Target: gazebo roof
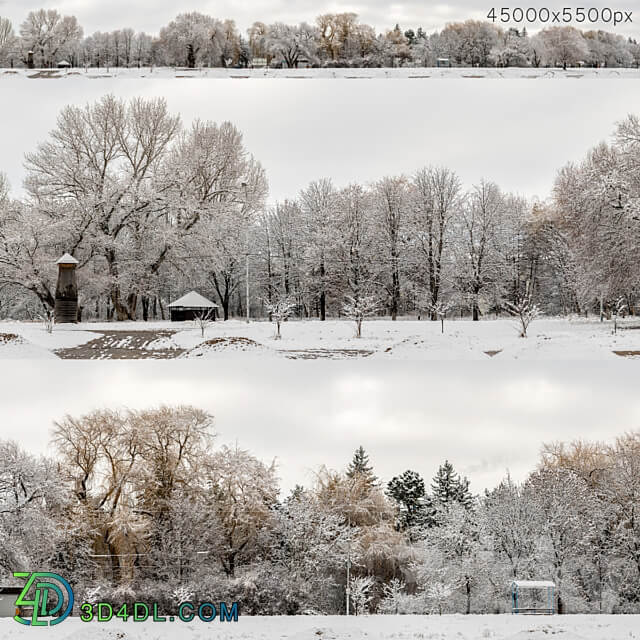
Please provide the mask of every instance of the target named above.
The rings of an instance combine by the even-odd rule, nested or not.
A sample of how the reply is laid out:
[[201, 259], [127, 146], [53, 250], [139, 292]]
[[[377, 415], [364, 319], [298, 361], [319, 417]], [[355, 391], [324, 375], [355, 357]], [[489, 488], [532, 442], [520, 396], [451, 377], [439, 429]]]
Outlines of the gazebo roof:
[[56, 264], [76, 265], [80, 262], [68, 253], [65, 253], [61, 258], [56, 261]]
[[530, 589], [539, 588], [546, 588], [555, 587], [555, 583], [553, 581], [543, 580], [538, 581], [532, 580], [514, 580], [511, 585], [521, 588], [532, 588]]
[[207, 299], [195, 291], [191, 291], [175, 301], [167, 305], [171, 308], [179, 307], [186, 308], [218, 308], [217, 304]]

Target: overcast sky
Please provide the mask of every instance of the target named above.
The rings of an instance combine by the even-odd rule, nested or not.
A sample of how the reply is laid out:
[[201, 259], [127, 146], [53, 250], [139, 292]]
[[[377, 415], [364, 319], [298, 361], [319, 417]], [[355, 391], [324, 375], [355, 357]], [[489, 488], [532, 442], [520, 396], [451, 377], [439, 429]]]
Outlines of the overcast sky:
[[339, 187], [353, 181], [370, 182], [387, 175], [410, 173], [427, 164], [445, 165], [457, 171], [468, 186], [484, 177], [497, 182], [503, 189], [529, 196], [548, 197], [556, 171], [568, 161], [580, 160], [599, 141], [610, 138], [615, 122], [640, 109], [640, 83], [621, 80], [425, 80], [302, 80], [112, 79], [97, 80], [77, 79], [51, 80], [0, 79], [0, 113], [3, 139], [0, 148], [0, 170], [6, 172], [17, 194], [24, 176], [22, 156], [47, 137], [61, 108], [68, 103], [85, 104], [110, 91], [124, 98], [135, 96], [165, 96], [172, 111], [181, 114], [186, 124], [195, 118], [232, 121], [244, 132], [246, 145], [267, 170], [271, 201], [294, 196], [312, 180], [330, 176]]
[[[380, 32], [399, 24], [403, 29], [422, 26], [428, 32], [443, 28], [446, 23], [471, 19], [484, 20], [492, 7], [512, 6], [561, 9], [565, 6], [605, 7], [634, 12], [634, 16], [640, 21], [640, 0], [628, 0], [624, 3], [591, 3], [570, 5], [560, 0], [552, 0], [542, 3], [499, 4], [478, 0], [467, 0], [448, 3], [419, 0], [406, 0], [402, 2], [388, 2], [384, 0], [362, 0], [354, 2], [345, 0], [316, 1], [308, 0], [246, 0], [241, 3], [230, 0], [203, 0], [177, 4], [170, 0], [139, 0], [133, 3], [127, 0], [22, 0], [0, 0], [0, 15], [7, 15], [17, 26], [23, 21], [29, 11], [41, 8], [55, 8], [65, 15], [76, 15], [87, 34], [97, 31], [111, 31], [125, 26], [155, 34], [179, 12], [197, 11], [218, 17], [234, 19], [243, 31], [255, 21], [297, 23], [303, 21], [311, 22], [321, 13], [350, 11], [357, 13], [362, 21], [372, 25]], [[634, 24], [617, 25], [616, 32], [634, 35]], [[609, 25], [598, 23], [588, 28], [614, 29]]]
[[276, 457], [285, 489], [299, 483], [309, 485], [320, 464], [342, 470], [359, 444], [367, 449], [377, 474], [385, 481], [410, 467], [430, 479], [446, 457], [471, 480], [474, 493], [495, 485], [508, 469], [519, 481], [536, 465], [541, 442], [578, 438], [610, 440], [626, 430], [640, 428], [640, 397], [637, 392], [637, 365], [625, 362], [584, 364], [570, 363], [466, 363], [358, 362], [305, 362], [258, 360], [234, 361], [37, 362], [3, 362], [0, 389], [0, 437], [14, 439], [33, 452], [47, 452], [51, 423], [65, 414], [80, 415], [95, 408], [116, 407], [145, 408], [163, 403], [192, 404], [214, 414], [218, 445], [238, 443], [268, 463]]

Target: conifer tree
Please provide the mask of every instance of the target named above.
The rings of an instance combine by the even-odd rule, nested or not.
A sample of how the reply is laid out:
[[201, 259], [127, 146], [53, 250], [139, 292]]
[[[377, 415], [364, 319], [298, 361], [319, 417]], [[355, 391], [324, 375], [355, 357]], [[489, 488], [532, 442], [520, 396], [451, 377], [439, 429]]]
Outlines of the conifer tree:
[[359, 446], [354, 453], [352, 460], [347, 469], [346, 474], [348, 478], [352, 479], [357, 477], [364, 480], [370, 487], [376, 486], [378, 478], [373, 474], [373, 468], [370, 464], [368, 455], [362, 446]]
[[397, 503], [399, 512], [397, 525], [399, 530], [406, 530], [412, 528], [430, 526], [432, 522], [432, 518], [434, 511], [431, 499], [426, 493], [424, 481], [420, 474], [408, 469], [399, 476], [395, 476], [387, 485], [387, 495]]
[[445, 463], [439, 467], [438, 471], [434, 477], [431, 487], [434, 502], [443, 507], [446, 507], [452, 503], [457, 502], [468, 508], [472, 507], [473, 498], [469, 489], [469, 482], [466, 477], [460, 478], [449, 461], [445, 459]]

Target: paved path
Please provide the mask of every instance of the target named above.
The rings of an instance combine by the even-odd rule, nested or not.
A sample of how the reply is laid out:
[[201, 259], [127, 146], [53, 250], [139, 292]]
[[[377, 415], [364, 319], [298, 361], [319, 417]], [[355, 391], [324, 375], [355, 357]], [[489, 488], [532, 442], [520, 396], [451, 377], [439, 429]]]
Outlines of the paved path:
[[171, 337], [176, 332], [171, 330], [147, 330], [125, 331], [113, 330], [105, 331], [100, 330], [92, 332], [101, 334], [101, 336], [79, 346], [54, 351], [61, 359], [174, 359], [183, 353], [184, 349], [163, 347], [159, 348], [149, 348], [150, 344], [158, 340], [163, 340]]

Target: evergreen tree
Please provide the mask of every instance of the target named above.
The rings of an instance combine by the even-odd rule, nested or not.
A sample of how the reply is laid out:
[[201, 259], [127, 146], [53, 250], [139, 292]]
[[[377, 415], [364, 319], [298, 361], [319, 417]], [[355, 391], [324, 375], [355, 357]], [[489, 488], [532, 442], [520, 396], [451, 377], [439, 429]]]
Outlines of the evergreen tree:
[[395, 476], [387, 485], [387, 495], [397, 503], [399, 512], [398, 521], [398, 530], [405, 530], [418, 527], [431, 526], [433, 522], [432, 517], [434, 513], [433, 505], [430, 497], [426, 494], [424, 481], [418, 473], [411, 470], [407, 470], [399, 476]]
[[363, 478], [370, 487], [376, 486], [378, 478], [373, 473], [373, 468], [369, 463], [369, 458], [363, 447], [359, 446], [355, 452], [351, 462], [348, 467], [346, 474], [348, 478], [352, 479], [356, 477]]
[[469, 489], [469, 482], [466, 477], [460, 478], [449, 461], [446, 459], [444, 464], [440, 466], [437, 473], [434, 477], [431, 487], [433, 499], [439, 506], [446, 507], [455, 501], [467, 508], [471, 508], [473, 502], [473, 498]]

